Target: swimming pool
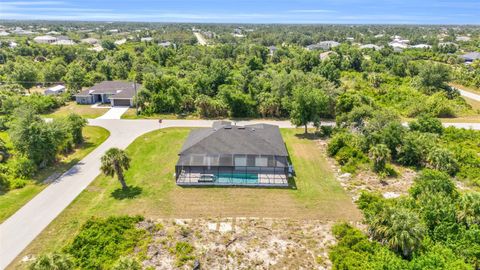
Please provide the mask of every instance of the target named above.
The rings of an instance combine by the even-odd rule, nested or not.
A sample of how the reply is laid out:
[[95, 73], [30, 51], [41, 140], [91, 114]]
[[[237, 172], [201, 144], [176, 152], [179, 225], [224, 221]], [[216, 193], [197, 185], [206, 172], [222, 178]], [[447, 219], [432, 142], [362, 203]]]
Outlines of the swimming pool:
[[216, 174], [215, 177], [215, 181], [216, 183], [227, 184], [258, 184], [258, 174], [238, 173], [225, 173], [223, 174]]

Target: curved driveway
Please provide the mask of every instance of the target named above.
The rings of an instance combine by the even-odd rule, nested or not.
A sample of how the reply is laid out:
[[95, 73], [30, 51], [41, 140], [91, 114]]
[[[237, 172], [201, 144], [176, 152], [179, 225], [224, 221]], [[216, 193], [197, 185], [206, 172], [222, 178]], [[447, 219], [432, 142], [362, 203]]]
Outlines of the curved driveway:
[[[6, 268], [29, 244], [43, 230], [100, 174], [100, 158], [106, 150], [112, 147], [125, 148], [139, 136], [146, 133], [160, 128], [175, 127], [211, 127], [213, 120], [164, 120], [161, 127], [157, 120], [90, 119], [88, 124], [107, 128], [110, 132], [110, 136], [106, 141], [52, 183], [13, 215], [0, 225], [0, 269]], [[273, 121], [253, 120], [251, 121], [239, 121], [235, 123], [241, 125], [259, 123], [275, 124], [282, 128], [292, 128], [290, 121]], [[480, 129], [480, 124], [449, 123], [444, 125]], [[324, 123], [331, 125], [335, 123]]]

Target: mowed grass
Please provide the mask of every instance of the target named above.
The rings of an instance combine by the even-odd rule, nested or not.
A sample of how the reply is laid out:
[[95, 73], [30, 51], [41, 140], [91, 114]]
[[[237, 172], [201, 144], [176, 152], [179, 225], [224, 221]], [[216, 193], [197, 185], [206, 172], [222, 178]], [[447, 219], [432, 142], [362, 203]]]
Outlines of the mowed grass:
[[106, 113], [109, 109], [107, 108], [91, 108], [91, 105], [85, 105], [75, 104], [77, 103], [72, 101], [48, 114], [43, 114], [42, 116], [46, 118], [58, 118], [67, 116], [72, 113], [75, 113], [85, 118], [92, 119], [96, 118]]
[[80, 227], [88, 217], [126, 214], [131, 215], [139, 214], [151, 219], [166, 218], [264, 217], [302, 219], [315, 219], [327, 221], [359, 221], [361, 216], [351, 199], [336, 180], [324, 157], [314, 141], [301, 136], [302, 129], [281, 130], [297, 173], [295, 180], [296, 189], [266, 188], [205, 187], [201, 188], [183, 188], [176, 185], [173, 174], [179, 151], [190, 130], [185, 128], [172, 128], [155, 131], [138, 138], [126, 149], [132, 160], [130, 169], [126, 174], [126, 179], [132, 190], [132, 198], [119, 199], [114, 197], [120, 186], [116, 179], [100, 176], [65, 210], [41, 234], [18, 258], [21, 258], [27, 254], [35, 254], [52, 251], [62, 247], [77, 233]]
[[33, 179], [27, 180], [27, 184], [22, 188], [11, 190], [4, 194], [0, 194], [0, 223], [2, 222], [14, 213], [37, 194], [47, 186], [47, 184], [43, 184], [43, 181], [53, 174], [60, 174], [66, 171], [107, 139], [109, 135], [109, 131], [101, 127], [91, 126], [87, 126], [83, 130], [85, 141], [82, 145], [69, 155], [63, 157], [55, 164], [39, 171]]

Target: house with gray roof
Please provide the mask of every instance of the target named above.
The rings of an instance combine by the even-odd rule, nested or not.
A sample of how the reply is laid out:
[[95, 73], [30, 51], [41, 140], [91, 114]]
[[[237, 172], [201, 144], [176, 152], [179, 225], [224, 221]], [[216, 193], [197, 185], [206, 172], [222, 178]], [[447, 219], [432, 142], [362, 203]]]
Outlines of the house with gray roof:
[[103, 81], [75, 95], [75, 97], [77, 104], [93, 104], [98, 103], [111, 104], [111, 106], [127, 106], [131, 107], [134, 105], [133, 100], [137, 90], [142, 86], [131, 82], [119, 81]]
[[460, 56], [460, 57], [464, 59], [466, 64], [469, 64], [476, 60], [480, 60], [480, 52], [470, 52]]
[[176, 184], [184, 186], [212, 185], [219, 186], [258, 186], [287, 187], [289, 166], [287, 150], [278, 126], [267, 124], [257, 124], [242, 126], [233, 125], [228, 121], [217, 121], [209, 128], [202, 128], [192, 130], [179, 153], [179, 159], [175, 168]]

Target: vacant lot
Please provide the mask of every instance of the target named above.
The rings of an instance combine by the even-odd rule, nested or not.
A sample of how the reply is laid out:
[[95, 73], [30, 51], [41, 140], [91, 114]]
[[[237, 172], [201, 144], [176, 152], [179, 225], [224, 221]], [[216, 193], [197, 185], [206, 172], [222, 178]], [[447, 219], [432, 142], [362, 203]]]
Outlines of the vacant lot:
[[88, 126], [84, 128], [83, 133], [86, 141], [77, 149], [72, 153], [67, 156], [61, 157], [57, 163], [38, 172], [36, 176], [28, 182], [23, 188], [11, 190], [5, 194], [0, 194], [0, 223], [2, 222], [14, 213], [33, 197], [47, 186], [42, 182], [49, 177], [54, 176], [58, 176], [70, 168], [108, 138], [109, 132], [104, 128], [92, 126]]
[[295, 180], [296, 188], [286, 189], [258, 188], [183, 188], [175, 185], [173, 174], [178, 152], [190, 129], [174, 128], [155, 131], [138, 138], [127, 150], [132, 160], [131, 167], [125, 176], [132, 191], [128, 194], [122, 193], [116, 180], [108, 177], [100, 176], [32, 243], [22, 255], [51, 251], [62, 247], [77, 231], [82, 223], [90, 216], [106, 216], [120, 214], [139, 214], [151, 219], [164, 218], [213, 218], [236, 217], [288, 218], [298, 220], [314, 219], [326, 222], [343, 220], [358, 221], [361, 217], [350, 198], [335, 179], [326, 161], [314, 140], [301, 136], [301, 130], [281, 130], [297, 172]]
[[72, 113], [75, 113], [85, 118], [89, 118], [91, 119], [96, 118], [102, 115], [108, 111], [108, 108], [91, 108], [91, 105], [81, 105], [77, 104], [74, 102], [70, 102], [63, 106], [61, 107], [48, 114], [41, 115], [46, 118], [55, 118], [64, 117]]

